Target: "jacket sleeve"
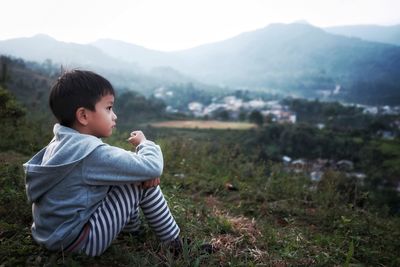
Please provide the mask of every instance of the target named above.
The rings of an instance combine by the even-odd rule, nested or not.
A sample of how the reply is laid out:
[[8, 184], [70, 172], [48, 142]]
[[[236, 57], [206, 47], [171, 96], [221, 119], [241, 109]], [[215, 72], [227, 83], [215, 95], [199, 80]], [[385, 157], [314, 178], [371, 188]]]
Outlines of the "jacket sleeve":
[[113, 146], [105, 145], [97, 147], [88, 157], [83, 160], [82, 174], [86, 183], [94, 185], [108, 185], [129, 183], [140, 182], [161, 176], [163, 169], [163, 157], [160, 147], [151, 141], [148, 140], [141, 143], [137, 148], [137, 152], [132, 152]]

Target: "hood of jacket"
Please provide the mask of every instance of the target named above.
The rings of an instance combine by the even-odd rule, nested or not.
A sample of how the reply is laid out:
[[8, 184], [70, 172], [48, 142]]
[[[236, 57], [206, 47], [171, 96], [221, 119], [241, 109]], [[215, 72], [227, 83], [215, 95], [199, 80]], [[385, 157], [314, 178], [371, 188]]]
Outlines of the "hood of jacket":
[[64, 179], [64, 178], [74, 167], [77, 164], [99, 146], [105, 145], [102, 140], [94, 136], [79, 133], [79, 132], [71, 128], [55, 124], [53, 131], [54, 133], [54, 137], [47, 147], [45, 147], [24, 164], [26, 191], [29, 202], [36, 202], [47, 192]]

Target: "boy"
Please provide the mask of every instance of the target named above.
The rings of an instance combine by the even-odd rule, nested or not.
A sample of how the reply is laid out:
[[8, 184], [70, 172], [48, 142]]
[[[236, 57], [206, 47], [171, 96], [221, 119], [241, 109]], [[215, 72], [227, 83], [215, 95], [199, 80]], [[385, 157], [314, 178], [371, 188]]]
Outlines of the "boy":
[[90, 71], [73, 70], [62, 75], [51, 89], [49, 100], [50, 107], [58, 122], [54, 127], [54, 138], [49, 144], [24, 165], [26, 176], [26, 190], [28, 199], [32, 204], [33, 223], [32, 228], [32, 236], [36, 242], [45, 246], [50, 250], [59, 250], [73, 252], [83, 252], [93, 257], [102, 254], [121, 231], [136, 232], [140, 229], [139, 207], [143, 210], [144, 216], [160, 240], [172, 246], [182, 246], [179, 237], [180, 230], [170, 212], [159, 186], [163, 165], [163, 157], [159, 146], [147, 140], [141, 131], [133, 131], [128, 141], [137, 148], [135, 153], [105, 144], [99, 138], [111, 136], [117, 117], [113, 111], [114, 97], [114, 89], [106, 79]]

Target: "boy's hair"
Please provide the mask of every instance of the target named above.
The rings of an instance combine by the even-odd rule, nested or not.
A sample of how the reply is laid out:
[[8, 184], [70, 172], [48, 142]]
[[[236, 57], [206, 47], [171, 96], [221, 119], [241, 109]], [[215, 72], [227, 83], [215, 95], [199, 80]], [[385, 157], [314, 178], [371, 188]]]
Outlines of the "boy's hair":
[[71, 70], [73, 71], [68, 71], [61, 75], [51, 89], [49, 100], [50, 108], [60, 124], [64, 126], [71, 127], [75, 121], [75, 113], [78, 108], [83, 107], [95, 111], [95, 105], [101, 98], [103, 96], [110, 94], [115, 95], [114, 90], [110, 82], [101, 76], [91, 71], [77, 70]]

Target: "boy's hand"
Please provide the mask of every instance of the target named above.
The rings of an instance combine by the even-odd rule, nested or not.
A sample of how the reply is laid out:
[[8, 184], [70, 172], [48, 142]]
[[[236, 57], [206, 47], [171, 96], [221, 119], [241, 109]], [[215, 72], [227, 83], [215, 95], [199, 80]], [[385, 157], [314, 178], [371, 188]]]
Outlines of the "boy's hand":
[[155, 187], [159, 185], [160, 183], [160, 178], [158, 177], [156, 178], [155, 178], [151, 180], [148, 180], [141, 183], [142, 187], [146, 189], [146, 188]]
[[137, 146], [142, 142], [146, 140], [146, 138], [142, 131], [134, 131], [130, 133], [131, 137], [128, 140], [132, 145]]

